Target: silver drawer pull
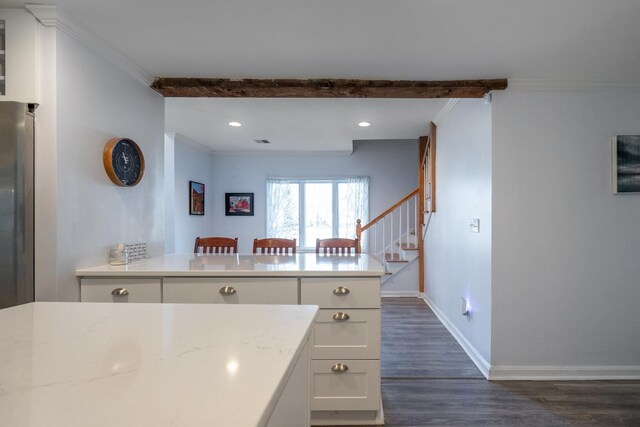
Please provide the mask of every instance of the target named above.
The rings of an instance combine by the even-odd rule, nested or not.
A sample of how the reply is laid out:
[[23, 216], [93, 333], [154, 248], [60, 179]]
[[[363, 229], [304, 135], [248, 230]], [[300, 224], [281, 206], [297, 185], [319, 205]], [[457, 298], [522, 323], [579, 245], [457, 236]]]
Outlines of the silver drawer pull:
[[343, 373], [348, 371], [348, 366], [344, 364], [340, 363], [336, 363], [338, 364], [334, 364], [331, 368], [332, 371], [338, 373]]
[[333, 290], [333, 294], [336, 295], [340, 296], [342, 295], [346, 295], [350, 293], [350, 291], [349, 289], [345, 287], [339, 286]]
[[349, 314], [342, 312], [338, 312], [333, 315], [333, 319], [336, 321], [345, 321], [350, 319], [350, 318]]
[[111, 293], [114, 296], [125, 296], [129, 295], [129, 291], [125, 288], [115, 288], [117, 289], [113, 289]]
[[223, 295], [231, 295], [236, 293], [236, 289], [234, 287], [230, 286], [223, 286], [225, 287], [220, 288], [219, 292]]

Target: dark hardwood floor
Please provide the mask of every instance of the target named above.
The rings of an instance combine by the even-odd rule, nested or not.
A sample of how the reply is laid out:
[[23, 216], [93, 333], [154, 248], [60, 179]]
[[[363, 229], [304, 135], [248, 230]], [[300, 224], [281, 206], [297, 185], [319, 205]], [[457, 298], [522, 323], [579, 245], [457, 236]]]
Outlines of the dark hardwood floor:
[[487, 381], [424, 302], [416, 298], [384, 298], [382, 308], [382, 395], [387, 427], [422, 426], [640, 426], [640, 381]]

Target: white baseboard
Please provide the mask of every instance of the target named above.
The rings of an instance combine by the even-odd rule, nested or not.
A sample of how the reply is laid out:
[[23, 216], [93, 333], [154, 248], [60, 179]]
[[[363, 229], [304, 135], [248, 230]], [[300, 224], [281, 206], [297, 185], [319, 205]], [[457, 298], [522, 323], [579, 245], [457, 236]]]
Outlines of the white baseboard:
[[464, 336], [447, 317], [424, 293], [420, 293], [419, 295], [431, 309], [438, 318], [460, 345], [481, 372], [487, 379], [491, 379], [490, 374], [491, 365], [483, 358], [477, 350]]
[[381, 291], [381, 296], [382, 298], [389, 297], [409, 297], [418, 298], [419, 296], [419, 292], [417, 291], [383, 291], [385, 290]]
[[640, 380], [640, 366], [510, 366], [493, 366], [486, 361], [451, 322], [425, 294], [421, 293], [419, 297], [423, 299], [464, 350], [478, 368], [487, 379], [497, 381], [520, 380], [536, 380], [540, 381], [551, 380]]
[[492, 366], [490, 369], [489, 380], [537, 380], [541, 381], [546, 380], [640, 380], [640, 366]]

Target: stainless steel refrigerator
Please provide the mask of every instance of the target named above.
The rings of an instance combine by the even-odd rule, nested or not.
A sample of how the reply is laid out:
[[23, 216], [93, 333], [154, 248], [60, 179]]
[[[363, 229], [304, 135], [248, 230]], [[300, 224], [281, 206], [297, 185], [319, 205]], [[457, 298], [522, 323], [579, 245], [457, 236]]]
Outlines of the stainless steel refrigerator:
[[36, 105], [13, 102], [0, 102], [0, 309], [34, 301], [34, 122]]

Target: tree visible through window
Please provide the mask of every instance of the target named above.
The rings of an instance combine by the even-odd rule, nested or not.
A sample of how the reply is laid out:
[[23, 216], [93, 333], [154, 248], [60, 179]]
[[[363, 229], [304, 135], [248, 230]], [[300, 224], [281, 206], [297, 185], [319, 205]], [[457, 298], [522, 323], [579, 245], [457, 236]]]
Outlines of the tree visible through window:
[[353, 177], [336, 179], [301, 179], [271, 178], [267, 179], [267, 237], [296, 238], [300, 247], [307, 248], [314, 248], [316, 239], [336, 237], [355, 238], [356, 219], [362, 219], [364, 225], [368, 220], [368, 197], [369, 177]]

